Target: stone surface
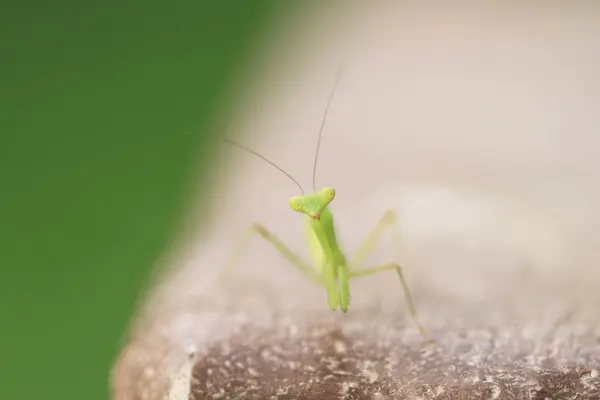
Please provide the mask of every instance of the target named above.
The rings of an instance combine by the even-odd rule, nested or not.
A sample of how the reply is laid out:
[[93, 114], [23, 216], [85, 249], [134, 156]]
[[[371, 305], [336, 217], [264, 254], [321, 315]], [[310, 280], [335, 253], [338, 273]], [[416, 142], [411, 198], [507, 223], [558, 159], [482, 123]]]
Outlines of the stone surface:
[[[393, 304], [376, 308], [365, 307], [358, 301], [348, 314], [331, 313], [321, 301], [303, 311], [299, 306], [294, 313], [279, 308], [259, 285], [250, 290], [244, 280], [228, 284], [228, 293], [238, 293], [243, 300], [241, 304], [228, 298], [197, 303], [193, 332], [187, 341], [173, 334], [164, 335], [172, 339], [145, 343], [139, 339], [133, 353], [147, 358], [126, 357], [119, 365], [129, 371], [121, 376], [130, 387], [130, 393], [117, 399], [202, 399], [206, 398], [241, 399], [287, 398], [294, 399], [592, 399], [600, 397], [600, 323], [596, 310], [600, 297], [594, 290], [594, 284], [553, 277], [544, 284], [518, 281], [504, 275], [503, 282], [515, 282], [511, 289], [490, 290], [490, 299], [470, 304], [457, 296], [447, 297], [419, 290], [415, 293], [421, 318], [436, 339], [437, 343], [424, 343], [406, 312], [400, 293]], [[310, 293], [324, 301], [324, 294], [317, 288]], [[567, 294], [574, 290], [582, 294], [576, 298]], [[182, 349], [182, 343], [193, 344]], [[264, 309], [273, 311], [268, 317]], [[516, 288], [519, 296], [511, 295]], [[297, 288], [304, 289], [300, 280]]]
[[530, 350], [537, 343], [525, 342], [514, 348], [496, 344], [498, 332], [482, 331], [465, 335], [453, 343], [454, 349], [449, 349], [448, 342], [444, 345], [412, 346], [390, 338], [382, 343], [378, 336], [363, 337], [356, 335], [347, 336], [335, 328], [329, 330], [319, 328], [299, 338], [273, 337], [271, 332], [262, 332], [248, 343], [247, 338], [235, 340], [224, 353], [222, 344], [215, 346], [194, 367], [190, 399], [202, 399], [211, 397], [261, 399], [270, 398], [319, 399], [505, 399], [509, 398], [526, 399], [600, 398], [600, 389], [598, 348], [594, 350], [595, 355], [578, 356], [562, 363], [544, 355], [544, 362], [535, 362]]
[[[600, 326], [591, 306], [582, 304], [575, 310], [551, 313], [560, 308], [557, 296], [546, 295], [520, 296], [531, 303], [514, 312], [512, 319], [500, 320], [497, 305], [511, 306], [511, 299], [503, 298], [496, 306], [480, 304], [471, 308], [470, 324], [454, 318], [463, 314], [457, 304], [453, 307], [447, 304], [438, 310], [422, 309], [438, 343], [424, 343], [411, 323], [400, 309], [384, 313], [377, 309], [352, 311], [347, 315], [333, 315], [317, 312], [303, 318], [287, 317], [275, 318], [269, 326], [261, 326], [249, 320], [242, 322], [226, 338], [216, 341], [198, 353], [192, 372], [190, 399], [216, 398], [375, 399], [600, 399]], [[513, 298], [513, 307], [520, 306]]]

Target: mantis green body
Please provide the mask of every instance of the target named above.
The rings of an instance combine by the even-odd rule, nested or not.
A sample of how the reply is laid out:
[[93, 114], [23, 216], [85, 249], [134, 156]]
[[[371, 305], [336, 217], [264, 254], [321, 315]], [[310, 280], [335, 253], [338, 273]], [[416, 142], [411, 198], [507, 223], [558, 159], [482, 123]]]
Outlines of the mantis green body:
[[[347, 258], [338, 242], [333, 215], [329, 207], [336, 195], [334, 188], [326, 187], [305, 196], [301, 185], [289, 174], [261, 155], [239, 144], [228, 141], [227, 142], [245, 150], [261, 158], [282, 172], [295, 182], [304, 195], [290, 198], [289, 203], [291, 210], [304, 214], [304, 231], [313, 266], [308, 264], [265, 227], [259, 224], [251, 225], [223, 270], [221, 278], [237, 264], [251, 237], [256, 233], [270, 244], [292, 265], [313, 282], [326, 289], [328, 306], [334, 311], [339, 308], [344, 314], [348, 311], [351, 299], [349, 281], [354, 278], [363, 277], [386, 271], [396, 271], [403, 289], [410, 313], [420, 332], [427, 339], [432, 340], [417, 318], [417, 313], [405, 278], [401, 266], [395, 263], [359, 268], [380, 238], [385, 230], [394, 228], [397, 220], [396, 215], [392, 210], [388, 210], [368, 235], [353, 257]], [[313, 174], [313, 188], [319, 147], [317, 144]], [[319, 137], [319, 144], [329, 105], [328, 103]]]

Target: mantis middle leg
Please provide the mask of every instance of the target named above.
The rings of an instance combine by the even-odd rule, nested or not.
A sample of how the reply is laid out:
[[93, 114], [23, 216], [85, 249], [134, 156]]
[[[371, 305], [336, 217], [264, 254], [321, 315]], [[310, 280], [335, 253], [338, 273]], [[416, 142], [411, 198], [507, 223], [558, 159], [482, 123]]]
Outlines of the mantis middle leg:
[[[361, 265], [364, 260], [373, 249], [381, 237], [385, 229], [391, 229], [393, 234], [396, 226], [397, 216], [394, 211], [388, 210], [368, 235], [351, 260], [349, 277], [352, 278], [368, 276], [385, 271], [395, 270], [399, 277], [405, 296], [409, 311], [422, 336], [429, 341], [434, 341], [420, 322], [417, 313], [408, 285], [400, 265], [394, 263], [378, 266], [374, 266], [362, 269], [355, 269], [357, 265]], [[394, 243], [396, 241], [394, 236]]]

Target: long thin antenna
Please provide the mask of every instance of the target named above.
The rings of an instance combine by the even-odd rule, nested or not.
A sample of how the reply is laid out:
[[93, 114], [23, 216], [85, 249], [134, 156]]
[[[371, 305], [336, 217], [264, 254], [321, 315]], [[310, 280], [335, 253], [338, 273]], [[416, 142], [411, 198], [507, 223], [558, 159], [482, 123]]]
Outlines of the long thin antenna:
[[313, 188], [315, 192], [317, 191], [316, 186], [316, 172], [319, 152], [322, 134], [325, 123], [327, 119], [327, 116], [332, 99], [338, 82], [340, 77], [343, 70], [343, 65], [338, 71], [337, 76], [336, 74], [336, 79], [332, 88], [330, 94], [322, 121], [319, 133], [317, 145], [314, 159], [312, 180], [313, 184]]
[[304, 196], [305, 192], [299, 182], [295, 179], [288, 173], [276, 164], [260, 154], [242, 145], [227, 139], [222, 139], [229, 144], [242, 149], [260, 158], [268, 163], [277, 169], [284, 174], [295, 183]]

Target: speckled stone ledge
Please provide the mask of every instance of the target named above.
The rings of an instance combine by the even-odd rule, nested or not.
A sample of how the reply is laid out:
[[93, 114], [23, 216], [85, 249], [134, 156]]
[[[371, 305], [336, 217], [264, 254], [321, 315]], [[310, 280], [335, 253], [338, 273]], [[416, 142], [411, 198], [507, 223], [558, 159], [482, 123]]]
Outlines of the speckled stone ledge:
[[113, 400], [285, 399], [525, 399], [600, 399], [600, 322], [596, 306], [600, 301], [595, 279], [580, 279], [579, 275], [571, 274], [560, 279], [555, 277], [545, 283], [515, 277], [501, 279], [505, 284], [486, 287], [487, 296], [478, 298], [467, 291], [446, 293], [424, 286], [415, 290], [421, 320], [437, 342], [425, 344], [402, 302], [391, 302], [377, 292], [357, 291], [357, 299], [349, 313], [332, 312], [322, 305], [321, 297], [312, 298], [311, 287], [295, 286], [297, 297], [272, 296], [266, 289], [256, 284], [233, 284], [225, 291], [236, 296], [197, 296], [161, 313], [161, 318], [151, 319], [137, 330], [116, 364], [113, 373]]
[[558, 328], [549, 335], [547, 328], [514, 330], [480, 329], [445, 334], [434, 344], [420, 342], [413, 329], [400, 326], [382, 327], [372, 323], [341, 326], [334, 324], [301, 328], [281, 323], [277, 329], [269, 330], [245, 327], [236, 335], [211, 347], [201, 354], [193, 367], [190, 400], [215, 398], [230, 399], [516, 399], [600, 399], [600, 343], [585, 329]]

